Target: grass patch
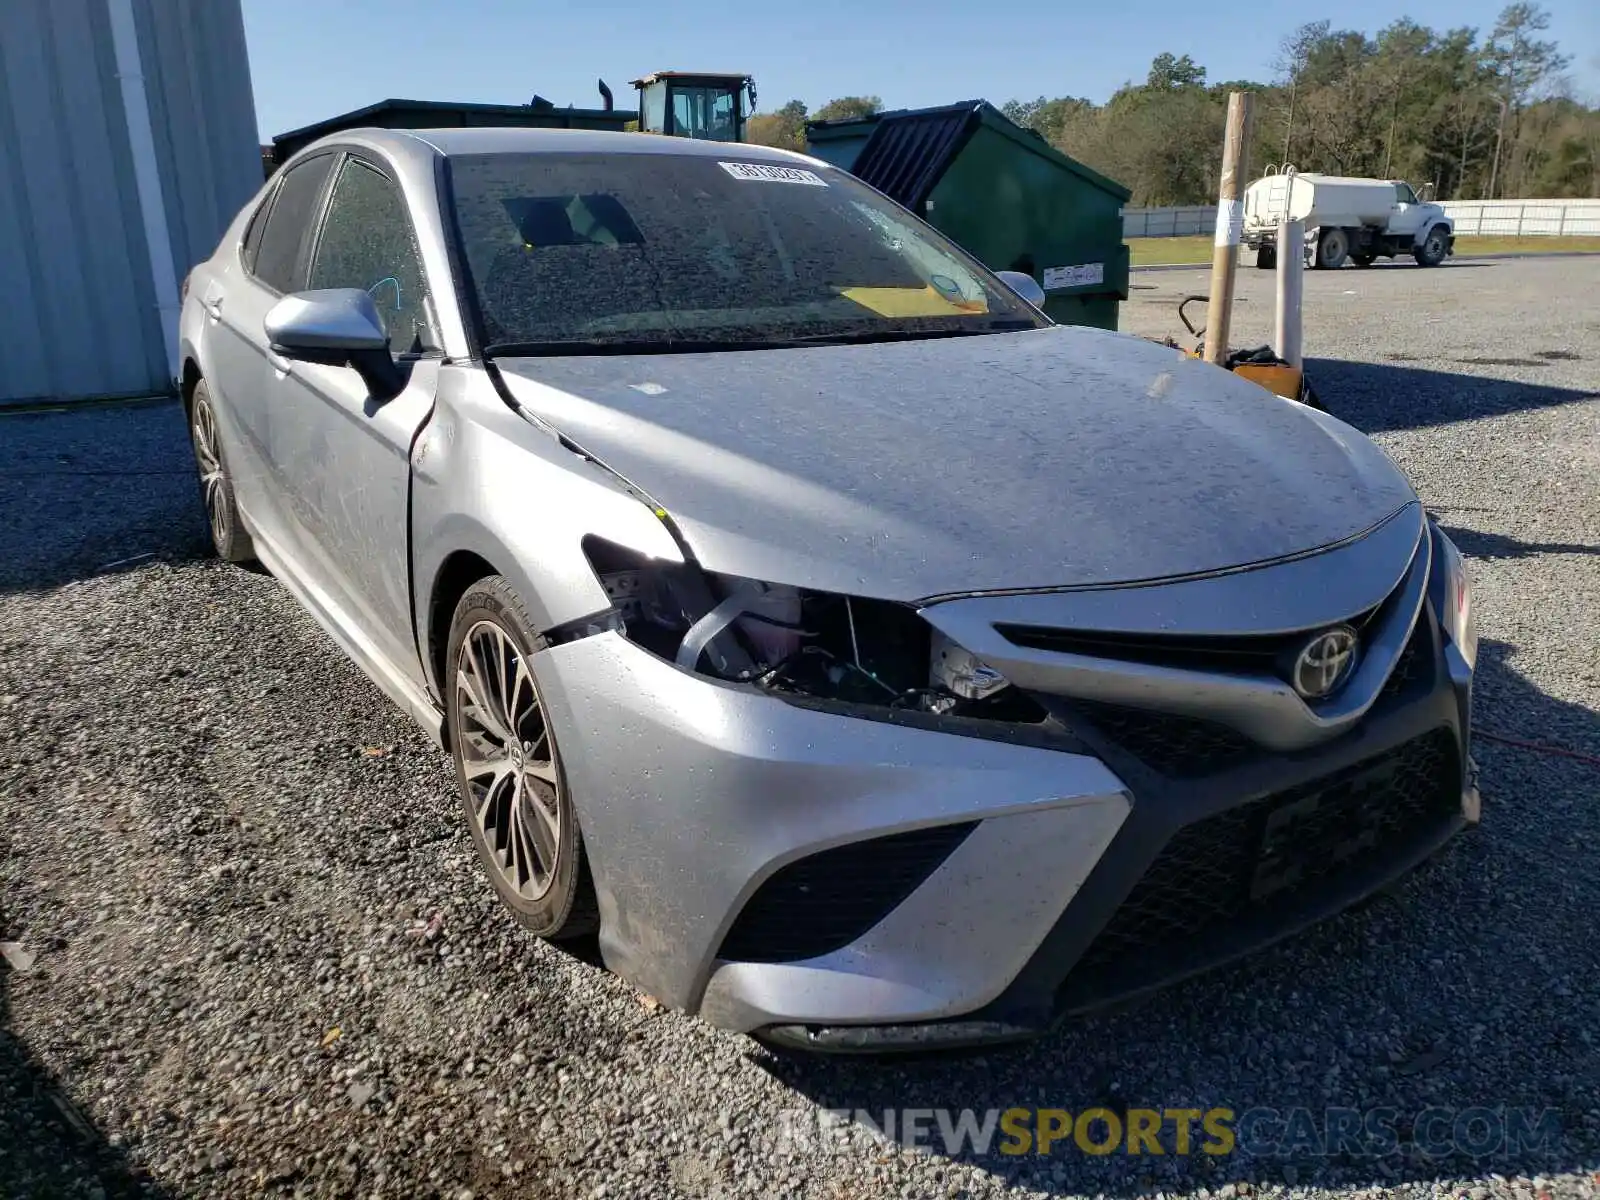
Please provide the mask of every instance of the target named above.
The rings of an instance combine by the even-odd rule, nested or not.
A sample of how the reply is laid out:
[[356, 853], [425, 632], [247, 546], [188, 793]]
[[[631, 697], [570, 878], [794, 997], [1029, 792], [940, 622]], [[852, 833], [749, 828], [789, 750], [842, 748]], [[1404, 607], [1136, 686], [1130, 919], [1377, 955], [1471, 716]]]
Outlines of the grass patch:
[[1130, 239], [1127, 243], [1130, 249], [1131, 266], [1186, 264], [1210, 264], [1213, 256], [1213, 238], [1204, 236], [1190, 237], [1144, 238]]
[[[1490, 254], [1600, 253], [1600, 237], [1531, 237], [1459, 237], [1456, 242], [1456, 254], [1463, 256]], [[1133, 267], [1151, 265], [1203, 265], [1212, 262], [1213, 242], [1209, 236], [1170, 238], [1140, 238], [1128, 240]], [[1246, 250], [1240, 258], [1247, 263], [1253, 261], [1252, 253]]]

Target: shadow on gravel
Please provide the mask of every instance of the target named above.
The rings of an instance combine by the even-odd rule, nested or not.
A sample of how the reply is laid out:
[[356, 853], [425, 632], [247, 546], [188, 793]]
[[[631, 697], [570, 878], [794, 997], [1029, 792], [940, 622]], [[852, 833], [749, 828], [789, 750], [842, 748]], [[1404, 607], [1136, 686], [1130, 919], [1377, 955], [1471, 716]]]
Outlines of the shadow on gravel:
[[[54, 1074], [13, 1032], [11, 993], [24, 987], [48, 988], [50, 947], [25, 938], [26, 931], [12, 928], [10, 915], [0, 906], [0, 941], [22, 938], [21, 945], [38, 958], [26, 975], [20, 975], [4, 962], [0, 962], [0, 1196], [44, 1200], [102, 1196], [105, 1200], [162, 1198], [171, 1194], [134, 1166], [72, 1102]], [[91, 1090], [94, 1080], [85, 1077], [76, 1081], [77, 1090]], [[0, 857], [10, 858], [10, 846], [0, 836]]]
[[[1367, 433], [1427, 427], [1573, 403], [1593, 398], [1597, 393], [1526, 382], [1395, 365], [1332, 359], [1307, 359], [1305, 369], [1324, 407], [1333, 415]], [[1551, 361], [1542, 356], [1528, 365], [1545, 369]]]
[[[758, 1055], [763, 1069], [842, 1123], [835, 1141], [803, 1122], [799, 1135], [844, 1154], [868, 1156], [887, 1109], [896, 1110], [890, 1136], [905, 1141], [904, 1109], [926, 1109], [918, 1145], [1011, 1184], [1055, 1195], [1241, 1195], [1269, 1185], [1393, 1187], [1438, 1179], [1511, 1180], [1529, 1196], [1545, 1189], [1535, 1178], [1576, 1171], [1584, 1183], [1600, 1168], [1600, 1116], [1591, 1087], [1600, 1074], [1600, 1032], [1594, 1028], [1592, 907], [1600, 886], [1593, 846], [1600, 841], [1600, 769], [1583, 762], [1479, 739], [1473, 750], [1482, 770], [1484, 821], [1399, 885], [1353, 910], [1244, 962], [1167, 990], [1136, 1006], [1068, 1022], [1040, 1042], [973, 1055], [891, 1060]], [[1515, 646], [1486, 641], [1479, 652], [1478, 726], [1506, 735], [1600, 755], [1600, 715], [1548, 696], [1517, 672]], [[1208, 1154], [1198, 1114], [1187, 1154], [1178, 1154], [1173, 1110], [1232, 1110], [1236, 1146], [1230, 1154]], [[1029, 1108], [1017, 1126], [1037, 1136], [1039, 1108], [1065, 1110], [1068, 1131], [1046, 1157], [1018, 1145], [991, 1113]], [[1075, 1142], [1075, 1118], [1096, 1106], [1112, 1112], [1124, 1132], [1110, 1154], [1089, 1154]], [[1155, 1110], [1163, 1155], [1128, 1155], [1129, 1110]], [[990, 1122], [987, 1149], [947, 1141], [943, 1126], [959, 1130], [966, 1109], [975, 1130]], [[1104, 1144], [1112, 1135], [1097, 1118], [1090, 1140]]]
[[1481, 532], [1453, 526], [1441, 526], [1466, 556], [1482, 559], [1517, 559], [1544, 554], [1561, 554], [1594, 555], [1600, 554], [1600, 545], [1577, 543], [1526, 542], [1502, 534]]
[[161, 400], [97, 406], [79, 411], [0, 415], [0, 592], [54, 588], [77, 579], [147, 565], [153, 560], [184, 561], [208, 553], [207, 535], [184, 421], [177, 401]]

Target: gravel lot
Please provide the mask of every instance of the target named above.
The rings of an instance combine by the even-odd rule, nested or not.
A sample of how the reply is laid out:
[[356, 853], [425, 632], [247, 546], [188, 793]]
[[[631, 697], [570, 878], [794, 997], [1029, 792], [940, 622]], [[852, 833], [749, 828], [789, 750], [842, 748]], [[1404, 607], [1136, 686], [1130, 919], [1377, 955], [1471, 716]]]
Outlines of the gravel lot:
[[[0, 939], [22, 945], [0, 969], [0, 1193], [16, 1197], [150, 1195], [614, 1196], [1215, 1196], [1591, 1196], [1600, 1190], [1600, 854], [1600, 763], [1480, 739], [1486, 820], [1395, 892], [1249, 962], [1018, 1050], [902, 1063], [785, 1060], [650, 1004], [595, 966], [526, 938], [494, 905], [458, 817], [447, 762], [355, 671], [270, 577], [208, 562], [179, 410], [166, 403], [0, 418]], [[1307, 349], [1328, 407], [1381, 438], [1472, 558], [1483, 636], [1479, 730], [1600, 756], [1600, 260], [1548, 259], [1309, 275]], [[1446, 1154], [1091, 1157], [1070, 1149], [1051, 1158], [785, 1146], [779, 1114], [820, 1108], [1084, 1106], [1394, 1109], [1401, 1137], [1428, 1105], [1552, 1110], [1559, 1132], [1539, 1150]], [[1201, 272], [1139, 273], [1123, 326], [1150, 335], [1178, 331], [1172, 300], [1205, 284]], [[1264, 340], [1271, 323], [1270, 276], [1244, 272], [1236, 343]]]

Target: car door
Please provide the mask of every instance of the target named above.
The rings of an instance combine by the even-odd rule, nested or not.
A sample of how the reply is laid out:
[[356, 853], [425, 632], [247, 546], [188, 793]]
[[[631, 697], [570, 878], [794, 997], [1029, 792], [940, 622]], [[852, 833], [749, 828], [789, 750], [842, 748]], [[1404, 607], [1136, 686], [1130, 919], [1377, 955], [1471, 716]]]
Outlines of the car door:
[[307, 289], [360, 288], [373, 296], [390, 336], [390, 348], [409, 374], [401, 393], [383, 402], [375, 401], [355, 369], [296, 361], [278, 384], [269, 446], [271, 457], [293, 500], [293, 517], [313, 582], [360, 636], [408, 679], [422, 680], [413, 633], [409, 579], [409, 456], [416, 434], [432, 410], [440, 358], [431, 303], [414, 230], [401, 189], [377, 162], [347, 153], [337, 169], [307, 267]]
[[289, 541], [283, 480], [275, 475], [269, 449], [275, 414], [274, 392], [288, 365], [269, 350], [264, 330], [265, 315], [282, 296], [301, 287], [311, 234], [336, 157], [331, 152], [302, 160], [281, 173], [247, 227], [236, 257], [205, 282], [199, 300], [205, 311], [206, 371], [217, 409], [236, 496], [251, 525], [277, 545]]

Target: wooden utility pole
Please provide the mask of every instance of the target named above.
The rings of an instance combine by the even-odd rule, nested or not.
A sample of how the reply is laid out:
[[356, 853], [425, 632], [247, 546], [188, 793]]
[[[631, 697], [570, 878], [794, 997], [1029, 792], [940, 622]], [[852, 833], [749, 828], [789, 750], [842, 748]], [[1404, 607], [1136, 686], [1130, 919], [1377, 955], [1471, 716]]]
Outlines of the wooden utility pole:
[[1205, 339], [1204, 360], [1220, 364], [1227, 356], [1233, 299], [1237, 251], [1242, 231], [1243, 209], [1241, 197], [1248, 168], [1248, 150], [1253, 121], [1254, 97], [1252, 93], [1234, 92], [1229, 95], [1226, 132], [1219, 191], [1219, 201]]

